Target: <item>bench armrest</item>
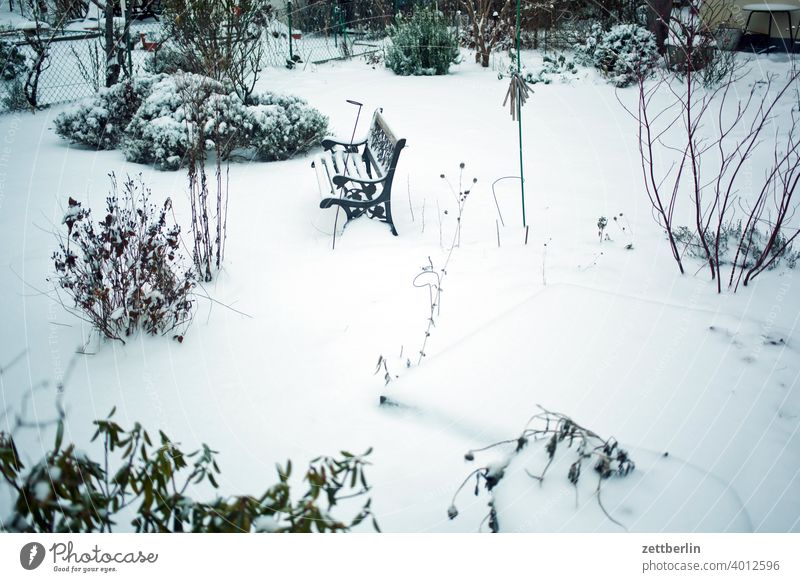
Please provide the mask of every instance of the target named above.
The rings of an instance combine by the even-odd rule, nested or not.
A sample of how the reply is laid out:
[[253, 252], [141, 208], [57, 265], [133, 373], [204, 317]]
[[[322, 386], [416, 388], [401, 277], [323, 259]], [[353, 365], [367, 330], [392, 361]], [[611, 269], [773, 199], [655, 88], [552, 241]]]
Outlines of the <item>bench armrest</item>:
[[365, 179], [353, 176], [343, 175], [334, 175], [331, 180], [335, 186], [342, 187], [349, 182], [351, 182], [363, 185], [375, 185], [384, 182], [385, 177], [376, 179]]
[[346, 142], [340, 141], [332, 137], [327, 137], [322, 140], [321, 144], [324, 150], [330, 150], [337, 145], [345, 146], [345, 148], [356, 147], [364, 144], [368, 141], [366, 139], [358, 141], [352, 142]]

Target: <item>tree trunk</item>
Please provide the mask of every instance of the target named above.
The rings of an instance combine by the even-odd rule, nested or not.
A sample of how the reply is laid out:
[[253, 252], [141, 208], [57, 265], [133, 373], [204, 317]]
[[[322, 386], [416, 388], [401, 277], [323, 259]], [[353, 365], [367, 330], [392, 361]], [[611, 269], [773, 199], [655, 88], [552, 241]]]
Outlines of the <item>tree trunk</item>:
[[672, 4], [672, 0], [651, 0], [649, 3], [650, 7], [648, 14], [648, 28], [654, 34], [659, 53], [664, 55], [665, 49], [665, 43], [668, 33], [668, 24], [671, 16]]
[[114, 24], [114, 15], [115, 3], [109, 0], [105, 4], [105, 46], [106, 68], [106, 87], [110, 87], [118, 82], [120, 73], [120, 68], [117, 56], [117, 51]]

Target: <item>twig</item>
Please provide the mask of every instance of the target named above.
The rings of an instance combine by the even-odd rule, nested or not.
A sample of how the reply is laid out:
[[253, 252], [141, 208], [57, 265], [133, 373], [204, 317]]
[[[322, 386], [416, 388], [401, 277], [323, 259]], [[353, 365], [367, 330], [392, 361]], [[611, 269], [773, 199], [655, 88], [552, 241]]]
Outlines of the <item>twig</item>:
[[[547, 286], [546, 271], [546, 264], [548, 245], [546, 241], [543, 246], [542, 270], [542, 276], [543, 286]], [[551, 240], [553, 239], [548, 239]]]
[[596, 266], [600, 256], [603, 256], [603, 252], [598, 252], [600, 253], [595, 254], [592, 260], [592, 262], [587, 265], [582, 267], [583, 266], [578, 265], [578, 269], [581, 271], [585, 271], [592, 267]]
[[600, 508], [608, 519], [613, 523], [622, 528], [623, 530], [628, 531], [628, 528], [618, 521], [611, 516], [605, 508], [602, 502], [601, 497], [601, 493], [602, 477], [599, 477], [597, 486], [596, 493], [598, 504]]
[[415, 218], [411, 199], [410, 184], [410, 176], [407, 176], [407, 186], [408, 200], [410, 212], [411, 213], [412, 223], [415, 222]]
[[29, 348], [24, 348], [18, 355], [11, 359], [11, 361], [4, 366], [0, 366], [0, 376], [13, 366], [27, 354]]
[[[581, 465], [584, 459], [595, 458], [597, 462], [594, 468], [599, 475], [599, 481], [595, 491], [598, 501], [598, 505], [611, 522], [626, 530], [625, 526], [611, 516], [603, 505], [600, 493], [603, 480], [616, 475], [622, 477], [634, 470], [635, 465], [626, 452], [619, 447], [617, 442], [613, 437], [604, 440], [595, 433], [576, 423], [568, 416], [550, 411], [537, 405], [541, 411], [531, 416], [519, 437], [500, 441], [479, 449], [472, 449], [465, 454], [465, 459], [472, 462], [475, 458], [475, 453], [482, 452], [500, 446], [515, 445], [501, 465], [488, 465], [472, 471], [456, 490], [448, 514], [451, 520], [459, 514], [454, 501], [468, 481], [477, 474], [477, 479], [484, 477], [486, 488], [491, 492], [504, 477], [513, 458], [526, 448], [531, 438], [536, 441], [548, 437], [545, 449], [548, 455], [548, 460], [539, 476], [526, 468], [525, 473], [542, 484], [550, 467], [554, 460], [560, 443], [564, 443], [568, 448], [573, 449], [577, 457], [570, 467], [567, 477], [575, 488], [576, 508], [578, 504], [578, 484], [581, 474]], [[495, 512], [493, 500], [490, 505]]]
[[439, 224], [439, 242], [440, 248], [443, 248], [443, 243], [442, 222], [442, 218], [441, 211], [438, 199], [437, 197], [437, 212]]
[[242, 311], [238, 310], [234, 308], [230, 305], [215, 299], [210, 296], [202, 285], [202, 283], [198, 282], [197, 285], [203, 292], [200, 296], [212, 302], [228, 309], [236, 313], [246, 317], [250, 319], [254, 319], [253, 316]]

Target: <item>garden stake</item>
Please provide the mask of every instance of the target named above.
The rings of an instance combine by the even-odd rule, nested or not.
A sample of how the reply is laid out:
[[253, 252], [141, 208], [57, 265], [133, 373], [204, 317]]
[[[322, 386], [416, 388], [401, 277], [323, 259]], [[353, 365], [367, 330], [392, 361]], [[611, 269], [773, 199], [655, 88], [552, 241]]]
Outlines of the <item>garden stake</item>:
[[[350, 142], [352, 145], [355, 135], [360, 116], [360, 112], [363, 105], [362, 103], [348, 99], [346, 102], [357, 106], [358, 108], [357, 114]], [[338, 218], [341, 207], [337, 206], [334, 225], [333, 233], [332, 250], [335, 250], [336, 230], [338, 226]], [[347, 165], [349, 161], [349, 151], [345, 149], [345, 157], [344, 155], [345, 163], [342, 171], [342, 175], [346, 175]], [[344, 190], [343, 187], [340, 191], [340, 199], [344, 194]]]
[[[360, 116], [360, 112], [363, 105], [362, 103], [352, 100], [345, 100], [349, 103], [358, 107], [357, 115], [353, 131], [351, 135], [351, 143], [353, 142], [357, 128]], [[345, 163], [343, 171], [343, 174], [346, 175], [347, 165], [349, 161], [349, 156], [345, 156]]]
[[289, 0], [286, 6], [289, 32], [288, 36], [289, 48], [289, 62], [294, 62], [293, 45], [293, 39], [292, 32], [293, 34], [292, 11], [292, 4], [291, 0]]
[[[521, 184], [521, 200], [522, 208], [523, 226], [527, 228], [525, 205], [524, 175], [523, 162], [522, 122], [521, 115], [521, 108], [523, 101], [521, 98], [517, 100], [517, 119], [518, 125], [519, 147], [520, 174]], [[516, 40], [517, 56], [517, 78], [521, 81], [516, 83], [518, 87], [523, 87], [526, 89], [525, 96], [527, 99], [527, 87], [521, 77], [521, 15], [520, 0], [517, 0]], [[526, 232], [526, 240], [527, 238], [527, 230]]]

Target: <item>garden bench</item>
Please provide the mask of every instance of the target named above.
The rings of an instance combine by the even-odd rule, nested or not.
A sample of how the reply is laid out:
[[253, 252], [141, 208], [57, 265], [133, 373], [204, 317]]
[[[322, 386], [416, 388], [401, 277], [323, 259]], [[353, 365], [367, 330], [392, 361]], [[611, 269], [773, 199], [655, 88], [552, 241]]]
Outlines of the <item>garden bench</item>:
[[336, 205], [344, 210], [349, 221], [365, 214], [370, 218], [376, 218], [388, 224], [394, 236], [398, 234], [393, 222], [391, 210], [391, 191], [393, 179], [400, 152], [405, 147], [406, 139], [397, 139], [382, 115], [382, 109], [377, 109], [374, 114], [366, 139], [350, 143], [327, 138], [322, 141], [324, 152], [313, 161], [321, 191], [324, 183], [332, 195], [320, 201], [320, 208], [326, 209]]

